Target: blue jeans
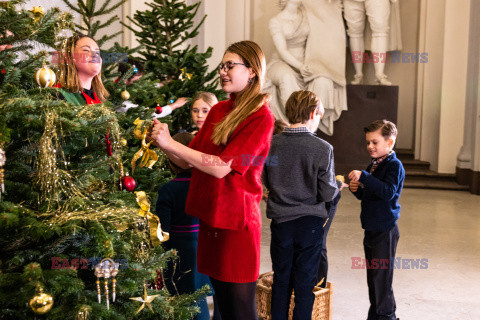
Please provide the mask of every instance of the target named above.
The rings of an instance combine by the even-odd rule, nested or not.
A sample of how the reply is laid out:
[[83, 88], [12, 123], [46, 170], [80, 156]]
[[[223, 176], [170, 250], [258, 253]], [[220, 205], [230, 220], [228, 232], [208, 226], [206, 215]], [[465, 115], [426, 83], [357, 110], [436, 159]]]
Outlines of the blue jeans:
[[311, 318], [313, 308], [314, 298], [313, 289], [316, 281], [323, 238], [323, 226], [325, 219], [320, 217], [312, 216], [305, 216], [294, 220], [281, 223], [271, 222], [271, 247], [270, 249], [274, 276], [272, 288], [272, 299], [271, 304], [272, 316], [272, 320], [287, 320], [291, 294], [293, 289], [295, 292], [295, 307], [293, 313], [293, 320], [307, 320]]

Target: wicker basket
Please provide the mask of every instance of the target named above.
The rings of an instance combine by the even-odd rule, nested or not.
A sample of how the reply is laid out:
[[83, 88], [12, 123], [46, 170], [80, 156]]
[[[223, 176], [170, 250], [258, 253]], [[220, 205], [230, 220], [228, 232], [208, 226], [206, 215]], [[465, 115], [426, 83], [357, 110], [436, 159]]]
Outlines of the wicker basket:
[[[256, 289], [256, 295], [257, 311], [260, 318], [266, 320], [271, 320], [271, 295], [273, 279], [273, 271], [262, 274], [258, 279]], [[332, 316], [332, 284], [327, 281], [327, 288], [314, 291], [315, 297], [312, 315], [312, 320], [331, 320]], [[289, 311], [289, 320], [291, 320], [293, 316], [294, 300], [294, 295], [292, 294]]]

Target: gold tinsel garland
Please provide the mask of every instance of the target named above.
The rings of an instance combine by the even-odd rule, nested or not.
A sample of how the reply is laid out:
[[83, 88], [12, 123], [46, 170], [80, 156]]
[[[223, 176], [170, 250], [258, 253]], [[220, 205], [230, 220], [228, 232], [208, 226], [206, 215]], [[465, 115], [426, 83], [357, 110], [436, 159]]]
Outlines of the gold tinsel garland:
[[[59, 136], [63, 136], [61, 127], [58, 120], [59, 116], [54, 109], [45, 111], [45, 127], [44, 132], [38, 144], [38, 156], [36, 162], [36, 184], [40, 188], [39, 203], [47, 203], [47, 210], [41, 215], [49, 218], [52, 225], [63, 224], [73, 220], [100, 220], [107, 219], [114, 224], [129, 224], [139, 219], [130, 213], [133, 209], [125, 206], [115, 207], [107, 205], [98, 205], [94, 196], [86, 196], [93, 193], [92, 190], [87, 190], [66, 171], [60, 168], [58, 163], [66, 163], [62, 150]], [[89, 105], [82, 108], [77, 116], [89, 120], [98, 119], [102, 117], [108, 118], [114, 116], [112, 111], [102, 105]], [[112, 137], [112, 149], [117, 150], [121, 147], [119, 143], [120, 137], [118, 123], [114, 121], [108, 121]], [[117, 151], [116, 156], [108, 158], [113, 167], [120, 167], [122, 159]]]

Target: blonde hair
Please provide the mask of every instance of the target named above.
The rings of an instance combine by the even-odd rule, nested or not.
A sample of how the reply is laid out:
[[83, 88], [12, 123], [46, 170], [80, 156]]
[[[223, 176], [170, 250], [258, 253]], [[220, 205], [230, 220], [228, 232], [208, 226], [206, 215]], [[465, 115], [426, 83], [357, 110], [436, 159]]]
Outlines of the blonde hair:
[[262, 93], [262, 84], [264, 79], [266, 68], [266, 63], [264, 54], [260, 47], [254, 41], [241, 41], [232, 44], [227, 48], [226, 52], [237, 54], [243, 61], [246, 67], [251, 68], [255, 76], [248, 82], [246, 87], [241, 92], [237, 93], [234, 103], [234, 109], [220, 122], [215, 127], [212, 136], [213, 143], [217, 145], [226, 145], [228, 140], [240, 123], [244, 121], [247, 117], [260, 109], [268, 97], [268, 95]]
[[[59, 64], [59, 77], [58, 75], [59, 82], [63, 88], [73, 92], [79, 92], [83, 90], [82, 86], [79, 79], [77, 70], [74, 61], [74, 53], [75, 47], [79, 40], [85, 37], [95, 40], [92, 38], [82, 34], [77, 34], [67, 39], [62, 48], [62, 55]], [[101, 78], [101, 71], [92, 79], [92, 87], [95, 93], [102, 102], [106, 100], [110, 95], [103, 85]]]
[[206, 103], [211, 107], [219, 102], [216, 96], [212, 93], [203, 91], [199, 91], [192, 100], [191, 105], [192, 109], [193, 108], [194, 103], [199, 100], [203, 100]]

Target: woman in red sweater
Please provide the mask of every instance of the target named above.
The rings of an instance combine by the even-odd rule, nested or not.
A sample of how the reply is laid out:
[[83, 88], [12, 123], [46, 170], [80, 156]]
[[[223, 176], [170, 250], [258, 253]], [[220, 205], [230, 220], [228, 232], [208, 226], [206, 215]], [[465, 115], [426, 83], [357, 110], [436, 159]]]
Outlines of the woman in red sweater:
[[168, 126], [155, 120], [151, 136], [160, 148], [182, 168], [194, 167], [186, 207], [186, 212], [200, 219], [200, 225], [197, 258], [199, 272], [209, 275], [217, 297], [222, 319], [257, 319], [255, 303], [255, 283], [259, 275], [260, 253], [261, 218], [259, 204], [262, 195], [261, 174], [264, 162], [267, 158], [274, 124], [274, 117], [268, 105], [266, 95], [262, 93], [262, 86], [265, 70], [265, 57], [259, 46], [251, 41], [242, 41], [233, 44], [228, 47], [218, 68], [223, 90], [230, 94], [230, 99], [216, 104], [209, 113], [204, 125], [190, 145], [186, 147], [175, 141], [170, 136]]

